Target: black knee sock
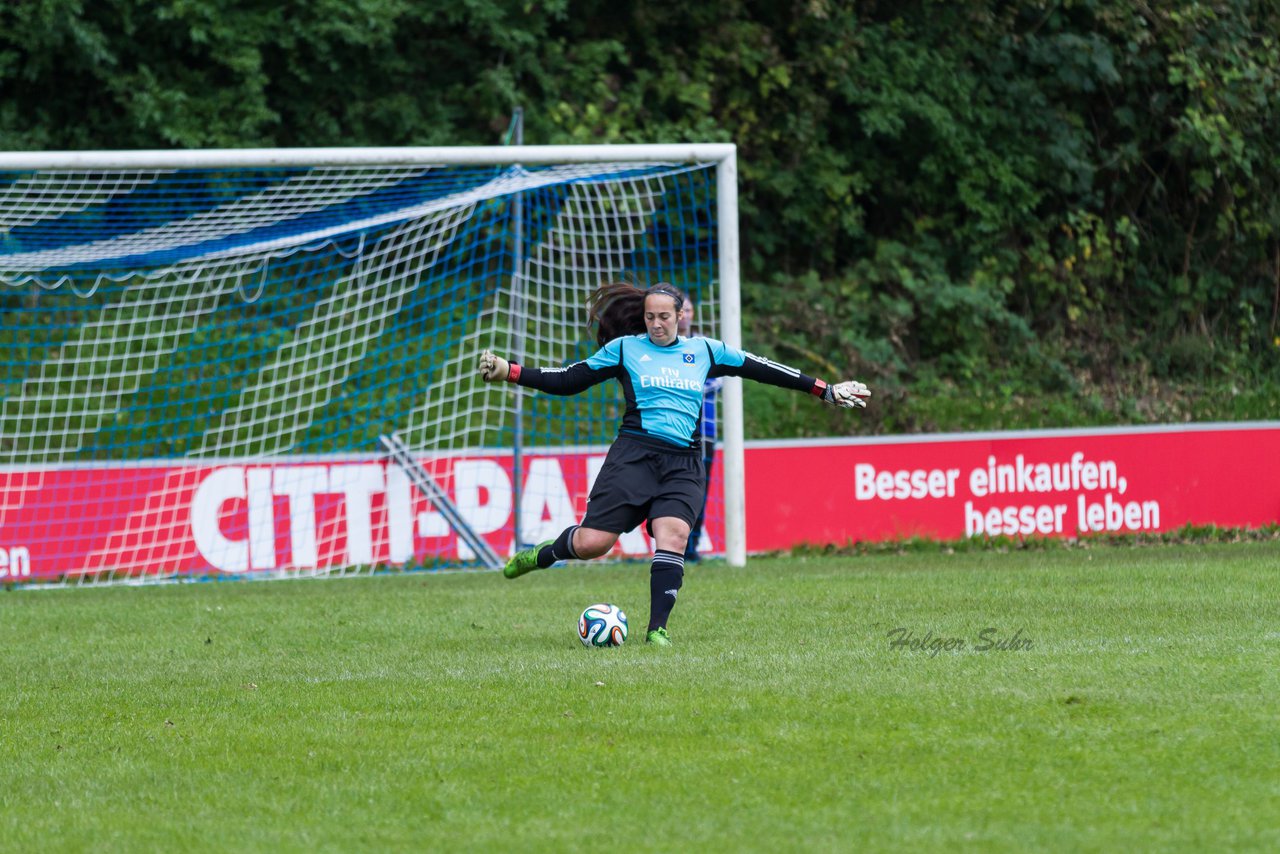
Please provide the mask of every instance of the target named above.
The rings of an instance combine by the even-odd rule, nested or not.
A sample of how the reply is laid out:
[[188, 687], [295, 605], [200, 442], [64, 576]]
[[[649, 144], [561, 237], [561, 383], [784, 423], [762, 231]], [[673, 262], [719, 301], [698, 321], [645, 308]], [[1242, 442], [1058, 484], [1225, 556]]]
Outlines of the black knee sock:
[[537, 563], [540, 568], [546, 568], [560, 560], [577, 559], [578, 555], [574, 550], [572, 544], [573, 533], [581, 526], [574, 525], [565, 529], [554, 542], [542, 548], [538, 554]]
[[660, 549], [655, 552], [651, 569], [651, 613], [649, 630], [664, 627], [675, 604], [678, 591], [682, 585], [684, 570], [684, 557], [679, 553]]

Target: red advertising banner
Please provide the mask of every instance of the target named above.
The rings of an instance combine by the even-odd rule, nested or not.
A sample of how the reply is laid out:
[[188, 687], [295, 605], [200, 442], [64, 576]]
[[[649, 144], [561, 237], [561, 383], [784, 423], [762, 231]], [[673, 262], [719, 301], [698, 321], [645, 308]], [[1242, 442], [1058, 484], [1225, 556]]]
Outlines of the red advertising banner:
[[[1280, 520], [1280, 423], [1266, 423], [748, 443], [746, 451], [747, 550], [754, 553], [803, 545], [920, 537], [951, 539], [980, 535], [1073, 537], [1081, 534], [1169, 531], [1190, 523], [1253, 528]], [[0, 581], [45, 579], [98, 573], [184, 575], [233, 574], [475, 558], [428, 499], [417, 492], [404, 472], [376, 457], [333, 457], [274, 461], [216, 461], [0, 467]], [[500, 555], [510, 555], [514, 541], [513, 470], [511, 455], [477, 453], [423, 460], [423, 465], [473, 528]], [[521, 517], [525, 543], [547, 539], [580, 520], [605, 451], [595, 448], [524, 457]], [[702, 553], [722, 552], [724, 536], [719, 489], [712, 496]], [[652, 552], [643, 530], [623, 535], [615, 553], [642, 556]]]
[[1280, 423], [1264, 423], [942, 435], [867, 439], [748, 443], [746, 454], [747, 545], [750, 551], [776, 550], [798, 545], [878, 541], [916, 536], [947, 540], [979, 535], [1027, 537], [1074, 537], [1082, 534], [1160, 532], [1190, 524], [1253, 528], [1280, 521]]
[[[0, 468], [0, 580], [37, 580], [108, 572], [118, 576], [238, 574], [348, 566], [475, 559], [473, 551], [455, 535], [440, 510], [414, 488], [404, 471], [380, 458], [332, 457], [272, 461], [127, 464]], [[474, 454], [424, 459], [421, 463], [471, 526], [501, 556], [512, 554], [514, 535], [512, 456]], [[564, 453], [524, 456], [521, 519], [525, 543], [551, 538], [583, 517], [590, 488], [605, 458], [603, 449], [575, 449]], [[650, 555], [653, 549], [643, 530], [624, 533], [614, 551], [618, 555]], [[719, 520], [708, 520], [707, 535], [722, 543]]]

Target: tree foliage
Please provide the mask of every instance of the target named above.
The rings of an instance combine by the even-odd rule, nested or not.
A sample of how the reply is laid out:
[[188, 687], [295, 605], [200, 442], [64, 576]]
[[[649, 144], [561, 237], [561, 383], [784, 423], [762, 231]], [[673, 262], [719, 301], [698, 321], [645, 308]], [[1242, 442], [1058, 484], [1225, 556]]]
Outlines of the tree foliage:
[[886, 3], [795, 0], [788, 2], [655, 3], [636, 0], [454, 0], [282, 0], [273, 4], [239, 0], [28, 0], [0, 11], [0, 149], [441, 144], [489, 144], [498, 141], [515, 105], [526, 108], [528, 140], [541, 143], [724, 140], [739, 144], [748, 342], [768, 340], [787, 358], [821, 374], [851, 370], [899, 395], [915, 384], [966, 384], [997, 374], [1019, 375], [1021, 385], [1074, 393], [1135, 377], [1176, 381], [1218, 376], [1275, 376], [1280, 365], [1280, 14], [1276, 0], [1055, 0]]

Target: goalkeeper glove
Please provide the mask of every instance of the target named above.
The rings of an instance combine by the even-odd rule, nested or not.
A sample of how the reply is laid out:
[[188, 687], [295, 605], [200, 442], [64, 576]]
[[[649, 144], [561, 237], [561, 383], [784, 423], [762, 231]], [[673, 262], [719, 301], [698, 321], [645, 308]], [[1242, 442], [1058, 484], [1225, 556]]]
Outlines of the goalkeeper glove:
[[508, 377], [510, 372], [510, 363], [505, 359], [486, 349], [480, 354], [478, 369], [483, 380], [488, 383], [505, 381]]
[[827, 386], [822, 396], [823, 401], [845, 408], [865, 408], [867, 404], [866, 399], [871, 394], [867, 386], [857, 381], [847, 381]]

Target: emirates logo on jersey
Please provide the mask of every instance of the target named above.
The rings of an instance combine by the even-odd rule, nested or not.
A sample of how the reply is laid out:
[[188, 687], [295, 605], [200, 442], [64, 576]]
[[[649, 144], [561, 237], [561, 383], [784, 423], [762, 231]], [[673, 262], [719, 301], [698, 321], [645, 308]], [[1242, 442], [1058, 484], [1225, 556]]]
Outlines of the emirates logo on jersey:
[[655, 376], [641, 375], [639, 379], [641, 388], [657, 388], [680, 389], [692, 391], [701, 391], [702, 383], [697, 380], [668, 376]]

